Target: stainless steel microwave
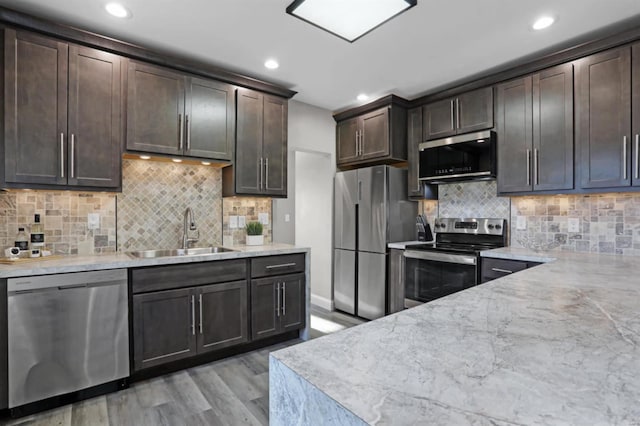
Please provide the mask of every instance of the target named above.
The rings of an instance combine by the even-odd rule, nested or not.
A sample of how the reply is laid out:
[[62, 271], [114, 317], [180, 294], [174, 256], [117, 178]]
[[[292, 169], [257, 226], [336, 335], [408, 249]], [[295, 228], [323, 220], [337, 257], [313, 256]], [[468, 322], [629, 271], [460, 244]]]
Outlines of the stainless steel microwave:
[[419, 179], [427, 183], [442, 183], [467, 180], [487, 180], [496, 178], [496, 134], [492, 131], [485, 131], [476, 133], [461, 135], [443, 139], [424, 142], [419, 145]]

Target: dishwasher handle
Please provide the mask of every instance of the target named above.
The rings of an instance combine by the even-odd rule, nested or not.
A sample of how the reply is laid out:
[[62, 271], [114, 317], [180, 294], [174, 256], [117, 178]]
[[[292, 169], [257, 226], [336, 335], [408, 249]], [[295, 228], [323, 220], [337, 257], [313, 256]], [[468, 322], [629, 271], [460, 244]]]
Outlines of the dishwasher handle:
[[111, 285], [127, 283], [127, 269], [95, 271], [37, 276], [16, 278], [7, 279], [7, 290], [9, 294], [17, 294], [29, 292], [48, 290], [61, 290], [70, 288], [89, 287]]

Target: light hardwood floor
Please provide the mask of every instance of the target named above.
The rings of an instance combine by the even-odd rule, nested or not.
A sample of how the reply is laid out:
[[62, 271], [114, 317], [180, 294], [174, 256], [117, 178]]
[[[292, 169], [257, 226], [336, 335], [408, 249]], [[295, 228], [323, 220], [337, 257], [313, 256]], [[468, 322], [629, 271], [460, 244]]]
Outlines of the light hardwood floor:
[[[268, 353], [300, 342], [300, 339], [286, 342], [160, 377], [132, 384], [130, 388], [124, 390], [19, 419], [0, 422], [8, 425], [51, 426], [101, 425], [118, 426], [154, 426], [245, 425], [268, 425]], [[312, 306], [311, 337], [316, 338], [330, 332], [360, 324], [363, 320]]]

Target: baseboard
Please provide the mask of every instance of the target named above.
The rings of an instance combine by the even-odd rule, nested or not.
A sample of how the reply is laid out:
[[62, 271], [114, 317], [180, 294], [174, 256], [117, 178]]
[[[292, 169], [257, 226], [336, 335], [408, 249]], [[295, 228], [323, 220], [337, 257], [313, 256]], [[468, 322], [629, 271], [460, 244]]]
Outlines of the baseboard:
[[311, 304], [318, 306], [324, 309], [329, 311], [333, 311], [334, 309], [334, 305], [332, 300], [316, 295], [312, 293], [310, 299]]

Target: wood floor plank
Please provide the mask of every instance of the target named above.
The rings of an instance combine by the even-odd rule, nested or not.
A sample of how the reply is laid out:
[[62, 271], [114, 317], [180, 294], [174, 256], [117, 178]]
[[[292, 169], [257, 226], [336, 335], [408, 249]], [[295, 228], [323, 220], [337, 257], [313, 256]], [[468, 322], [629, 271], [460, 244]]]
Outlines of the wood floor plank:
[[261, 424], [267, 426], [269, 423], [269, 399], [268, 395], [258, 398], [244, 403], [247, 408]]
[[107, 401], [106, 395], [94, 398], [71, 405], [72, 409], [71, 426], [83, 426], [87, 425], [96, 426], [109, 426], [109, 421]]

